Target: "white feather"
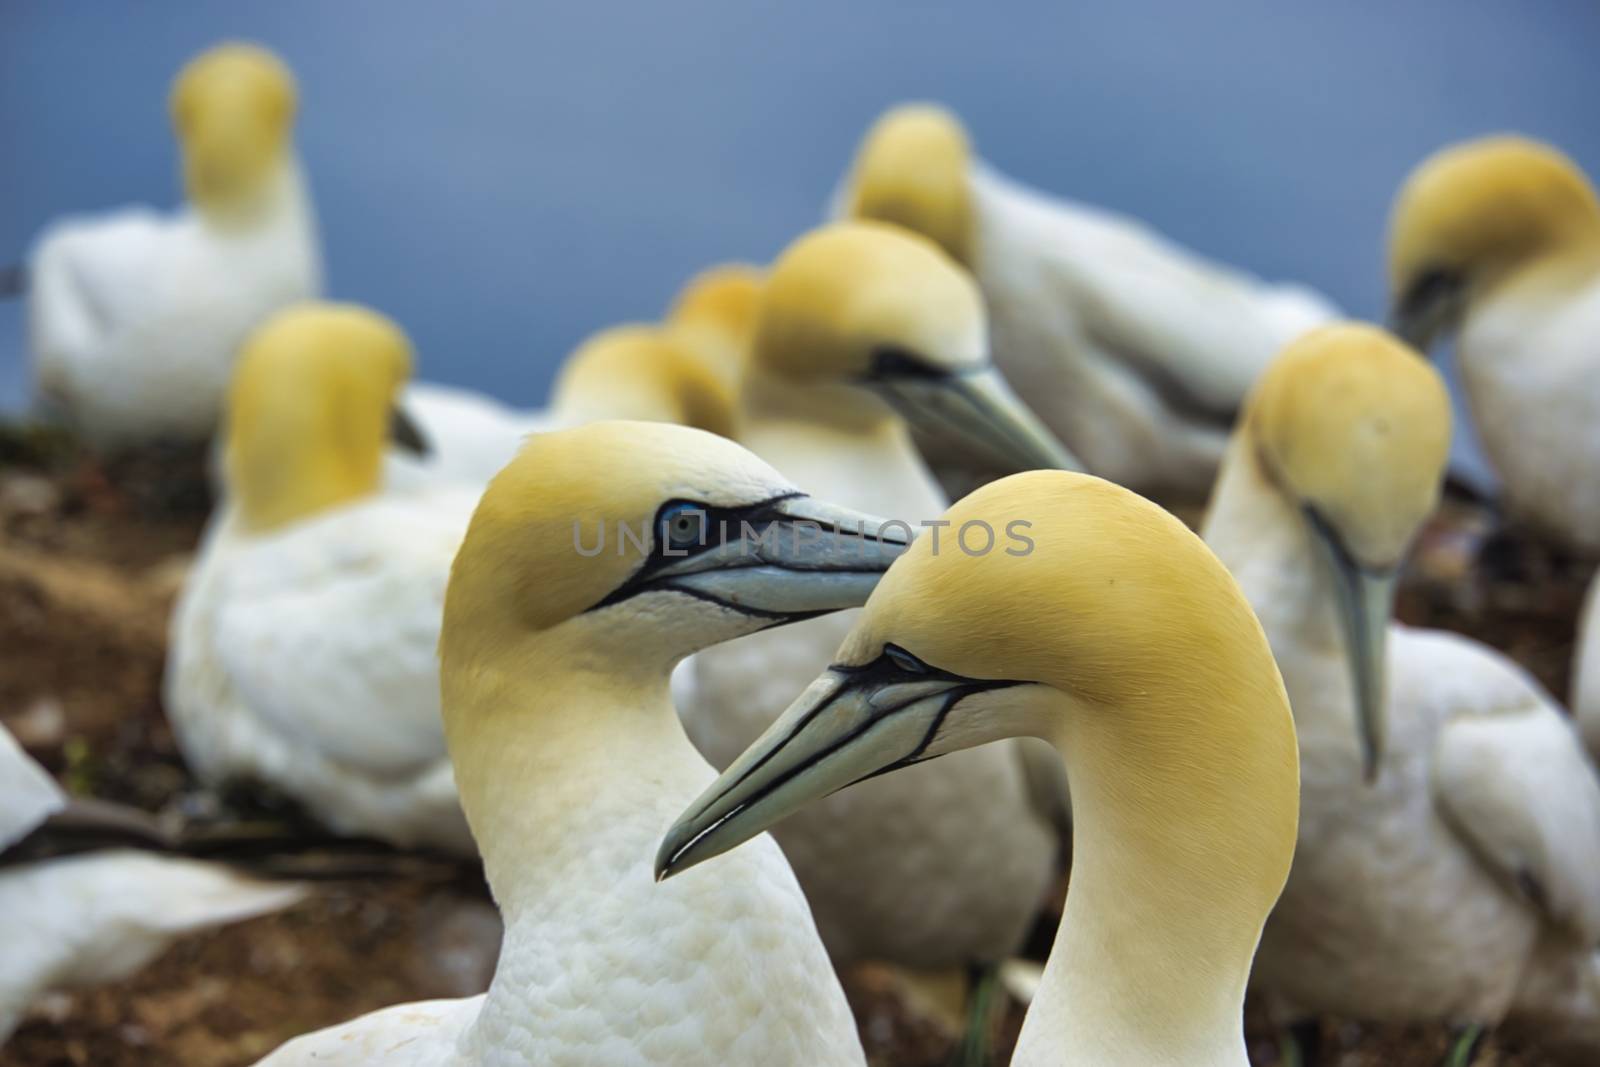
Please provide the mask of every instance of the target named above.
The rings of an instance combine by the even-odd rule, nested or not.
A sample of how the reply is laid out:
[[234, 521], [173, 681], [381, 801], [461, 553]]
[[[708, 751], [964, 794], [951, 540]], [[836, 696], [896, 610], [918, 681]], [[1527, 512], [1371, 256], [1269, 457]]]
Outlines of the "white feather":
[[291, 160], [273, 177], [263, 213], [246, 226], [221, 228], [186, 206], [168, 217], [145, 208], [128, 208], [101, 218], [68, 219], [52, 224], [40, 237], [30, 257], [27, 319], [38, 389], [45, 402], [65, 415], [89, 441], [105, 448], [160, 437], [197, 440], [212, 432], [237, 349], [250, 330], [271, 312], [320, 291], [321, 271], [314, 220], [298, 165]]
[[214, 785], [237, 779], [260, 781], [286, 794], [339, 832], [370, 835], [404, 846], [429, 845], [475, 854], [457, 802], [440, 722], [436, 647], [448, 570], [477, 499], [472, 490], [441, 487], [371, 496], [262, 537], [242, 533], [226, 511], [209, 530], [173, 619], [166, 687], [167, 709], [186, 759], [202, 780]]

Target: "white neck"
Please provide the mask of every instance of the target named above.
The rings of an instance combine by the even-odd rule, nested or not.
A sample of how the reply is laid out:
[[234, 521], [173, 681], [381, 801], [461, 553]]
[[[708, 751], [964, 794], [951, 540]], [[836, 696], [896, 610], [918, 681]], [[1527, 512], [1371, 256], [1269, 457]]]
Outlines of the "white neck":
[[1284, 668], [1284, 653], [1289, 650], [1327, 656], [1342, 665], [1343, 645], [1334, 592], [1305, 520], [1268, 479], [1247, 435], [1238, 431], [1230, 441], [1202, 528], [1202, 538], [1234, 576], [1258, 616]]
[[274, 167], [257, 192], [244, 203], [213, 207], [192, 204], [194, 215], [208, 232], [221, 239], [247, 239], [263, 232], [289, 232], [296, 238], [307, 243], [316, 241], [316, 220], [302, 166], [297, 155], [291, 149]]
[[[447, 735], [462, 802], [483, 858], [488, 882], [510, 925], [526, 914], [536, 917], [551, 893], [571, 895], [576, 884], [603, 884], [617, 872], [597, 869], [596, 860], [610, 861], [590, 848], [573, 849], [574, 842], [635, 835], [649, 841], [663, 829], [653, 811], [689, 801], [713, 774], [687, 739], [671, 703], [667, 672], [658, 677], [605, 671], [598, 665], [535, 659], [517, 665], [512, 676], [495, 667], [476, 672], [473, 707], [452, 707]], [[598, 807], [616, 807], [602, 836], [595, 833]], [[653, 855], [653, 846], [636, 860], [647, 868]]]
[[753, 369], [745, 382], [740, 441], [806, 491], [832, 503], [911, 524], [913, 534], [919, 521], [937, 518], [949, 504], [922, 461], [904, 421], [877, 398], [852, 385], [801, 385], [777, 381]]
[[[585, 948], [563, 932], [587, 936], [572, 911], [617, 898], [623, 884], [632, 892], [652, 881], [650, 866], [659, 838], [674, 816], [714, 778], [714, 772], [687, 740], [670, 700], [667, 670], [621, 673], [564, 650], [525, 646], [509, 651], [496, 663], [465, 672], [464, 686], [446, 682], [447, 736], [461, 800], [482, 856], [489, 885], [506, 923], [501, 957], [475, 1031], [491, 1047], [528, 1018], [531, 1005], [544, 1005], [555, 974]], [[606, 945], [594, 944], [596, 967], [615, 967], [619, 983], [648, 981], [650, 976], [626, 973], [628, 953], [612, 954]], [[546, 958], [554, 951], [568, 958], [558, 962]]]

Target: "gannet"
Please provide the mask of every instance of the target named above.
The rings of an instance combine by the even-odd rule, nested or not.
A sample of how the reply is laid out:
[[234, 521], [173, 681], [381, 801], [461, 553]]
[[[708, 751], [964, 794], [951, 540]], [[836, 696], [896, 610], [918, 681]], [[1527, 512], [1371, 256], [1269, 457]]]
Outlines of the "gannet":
[[[772, 727], [679, 817], [658, 849], [657, 875], [672, 876], [740, 844], [817, 799], [860, 779], [1002, 738], [1033, 736], [1052, 741], [1066, 765], [1074, 812], [1071, 888], [1056, 939], [1011, 1062], [1018, 1067], [1247, 1067], [1241, 1017], [1246, 980], [1263, 923], [1288, 874], [1295, 839], [1297, 784], [1294, 730], [1284, 691], [1259, 624], [1226, 570], [1178, 520], [1130, 492], [1091, 476], [1061, 471], [1015, 475], [976, 491], [945, 514], [953, 529], [988, 527], [999, 534], [994, 550], [973, 556], [920, 538], [886, 575], [833, 661]], [[954, 792], [943, 800], [954, 808], [988, 805], [988, 795]], [[921, 769], [937, 774], [949, 756]]]
[[[1344, 324], [1315, 331], [1289, 346], [1263, 377], [1229, 450], [1203, 533], [1232, 570], [1262, 621], [1283, 674], [1299, 733], [1303, 780], [1300, 840], [1294, 870], [1261, 944], [1255, 980], [1289, 1018], [1321, 1013], [1370, 1020], [1439, 1021], [1477, 1028], [1512, 1016], [1537, 1020], [1546, 1038], [1588, 1026], [1592, 1042], [1600, 1032], [1600, 782], [1566, 717], [1528, 674], [1500, 654], [1466, 637], [1390, 623], [1395, 579], [1409, 541], [1436, 505], [1450, 443], [1450, 402], [1441, 377], [1413, 351], [1373, 326]], [[1475, 1029], [1457, 1052], [1465, 1064]]]
[[740, 263], [729, 263], [710, 268], [694, 276], [676, 296], [664, 324], [700, 358], [704, 366], [725, 383], [729, 394], [736, 396], [740, 389], [755, 329], [764, 275], [760, 268]]
[[[1070, 465], [1074, 460], [1035, 421], [987, 363], [982, 301], [971, 279], [927, 239], [877, 223], [839, 223], [797, 240], [775, 263], [766, 283], [739, 412], [741, 442], [787, 475], [844, 504], [886, 515], [912, 528], [936, 519], [947, 503], [914, 449], [906, 423], [945, 426], [1017, 468]], [[997, 965], [1017, 950], [1054, 872], [1056, 838], [1048, 819], [1033, 809], [1018, 743], [955, 756], [946, 766], [888, 778], [827, 799], [783, 826], [777, 836], [805, 891], [836, 965], [873, 958], [922, 969]], [[832, 653], [850, 626], [849, 617], [813, 621], [782, 635], [759, 635], [701, 654], [693, 662], [695, 696], [683, 712], [692, 739], [715, 765], [725, 766], [767, 726]], [[930, 530], [950, 551], [959, 551], [949, 531]], [[972, 795], [986, 798], [982, 805], [956, 803]]]
[[[0, 867], [0, 1020], [0, 1045], [11, 1035], [30, 1003], [43, 992], [117, 981], [137, 971], [183, 934], [262, 915], [292, 905], [304, 896], [303, 886], [254, 882], [217, 865], [123, 849], [112, 849]], [[9, 849], [69, 805], [68, 799], [46, 771], [25, 754], [8, 731], [0, 727], [0, 852]]]
[[1457, 334], [1456, 356], [1475, 426], [1500, 480], [1507, 513], [1587, 555], [1600, 554], [1600, 343], [1600, 202], [1590, 181], [1572, 161], [1550, 146], [1518, 137], [1498, 135], [1436, 152], [1408, 177], [1396, 198], [1389, 229], [1390, 318], [1400, 336], [1424, 352], [1442, 335]]
[[204, 783], [258, 782], [293, 800], [336, 831], [472, 854], [473, 845], [456, 799], [439, 716], [435, 648], [448, 568], [477, 499], [474, 489], [450, 486], [380, 492], [382, 455], [389, 438], [417, 444], [392, 405], [411, 368], [410, 344], [395, 324], [361, 307], [315, 303], [293, 306], [270, 319], [244, 345], [226, 404], [226, 498], [206, 533], [172, 619], [164, 701], [185, 760]]
[[[1326, 300], [1303, 286], [1270, 284], [1182, 249], [1135, 219], [1037, 192], [1007, 178], [975, 158], [961, 121], [937, 105], [906, 105], [889, 110], [868, 130], [837, 204], [847, 216], [892, 222], [931, 237], [976, 276], [988, 304], [994, 360], [1007, 380], [1090, 471], [1141, 491], [1203, 497], [1215, 474], [1234, 414], [1256, 375], [1287, 340], [1337, 314]], [[922, 439], [937, 467], [971, 470], [971, 457], [938, 436]]]
[[297, 103], [293, 76], [275, 55], [255, 45], [227, 44], [206, 51], [183, 68], [171, 89], [171, 117], [181, 147], [183, 178], [188, 204], [169, 217], [139, 206], [100, 217], [59, 221], [46, 229], [31, 252], [27, 275], [27, 325], [39, 395], [47, 406], [59, 409], [92, 444], [106, 449], [157, 438], [198, 441], [214, 429], [236, 351], [248, 333], [263, 317], [292, 302], [317, 295], [322, 281], [314, 214], [291, 138]]
[[440, 643], [444, 720], [462, 799], [507, 927], [497, 971], [484, 997], [391, 1008], [292, 1042], [263, 1062], [271, 1064], [439, 1063], [698, 1067], [711, 1064], [864, 1065], [855, 1026], [793, 875], [770, 840], [734, 865], [658, 888], [651, 875], [655, 843], [674, 815], [715, 776], [684, 735], [668, 694], [669, 675], [679, 659], [718, 641], [860, 603], [905, 540], [873, 519], [814, 500], [733, 443], [691, 428], [633, 422], [603, 422], [535, 437], [487, 488], [452, 570]]
[[414, 479], [481, 486], [509, 460], [529, 434], [582, 425], [602, 418], [681, 423], [731, 437], [733, 430], [734, 385], [706, 362], [688, 340], [660, 327], [636, 324], [607, 328], [590, 337], [565, 359], [553, 386], [550, 405], [542, 411], [520, 411], [470, 390], [424, 382], [408, 384], [403, 404], [431, 448], [416, 474], [406, 474], [406, 485]]

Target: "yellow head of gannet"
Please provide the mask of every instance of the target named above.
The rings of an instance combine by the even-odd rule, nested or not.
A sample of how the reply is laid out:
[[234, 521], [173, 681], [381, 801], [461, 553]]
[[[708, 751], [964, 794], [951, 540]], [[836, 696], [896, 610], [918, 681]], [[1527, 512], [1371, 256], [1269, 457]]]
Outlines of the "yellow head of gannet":
[[1111, 483], [1070, 472], [1032, 472], [994, 482], [955, 505], [946, 516], [955, 530], [973, 523], [996, 532], [994, 548], [975, 555], [921, 538], [886, 574], [830, 668], [673, 824], [657, 856], [658, 878], [673, 875], [739, 844], [808, 802], [873, 774], [1004, 737], [1033, 734], [1055, 742], [1067, 762], [1075, 821], [1072, 894], [1028, 1028], [1047, 1027], [1035, 1014], [1077, 1014], [1067, 1025], [1079, 1063], [1225, 1062], [1211, 1046], [1222, 1042], [1244, 1062], [1240, 1021], [1244, 982], [1263, 922], [1286, 879], [1296, 834], [1298, 783], [1296, 742], [1286, 697], [1263, 633], [1230, 575], [1198, 538], [1160, 508]]
[[637, 325], [606, 329], [586, 340], [564, 363], [552, 390], [552, 406], [562, 420], [575, 423], [600, 419], [619, 419], [674, 423], [695, 427], [728, 437], [734, 436], [735, 398], [732, 385], [707, 367], [685, 342], [656, 327]]
[[271, 529], [373, 492], [380, 483], [384, 448], [391, 440], [415, 451], [425, 450], [419, 434], [394, 401], [412, 369], [412, 350], [404, 333], [386, 317], [359, 306], [307, 301], [277, 314], [256, 330], [241, 349], [228, 394], [225, 460], [229, 489], [247, 526], [259, 530]]
[[208, 214], [219, 214], [250, 200], [289, 151], [297, 103], [295, 80], [287, 67], [274, 53], [255, 45], [232, 43], [214, 47], [189, 62], [175, 79], [170, 96], [171, 119], [182, 147], [184, 183], [190, 200]]
[[1449, 396], [1440, 375], [1412, 350], [1375, 326], [1347, 323], [1314, 330], [1289, 346], [1263, 375], [1248, 406], [1243, 428], [1269, 481], [1304, 518], [1313, 540], [1322, 548], [1336, 594], [1353, 678], [1364, 767], [1370, 779], [1381, 758], [1384, 739], [1385, 645], [1399, 565], [1414, 534], [1436, 507], [1449, 449], [1451, 422]]
[[728, 263], [709, 268], [692, 277], [675, 297], [666, 319], [667, 324], [674, 327], [704, 328], [718, 332], [742, 349], [747, 349], [754, 333], [765, 274], [761, 268], [746, 263]]
[[[752, 355], [752, 381], [759, 388], [776, 386], [794, 397], [808, 397], [815, 410], [835, 412], [857, 404], [869, 392], [913, 424], [942, 435], [958, 434], [973, 446], [1021, 469], [1051, 467], [1076, 469], [1077, 462], [1019, 401], [989, 362], [984, 305], [973, 278], [924, 237], [882, 223], [852, 222], [824, 226], [793, 242], [773, 267], [763, 296]], [[886, 417], [889, 411], [874, 403], [873, 411]]]
[[726, 383], [730, 393], [736, 397], [741, 386], [754, 333], [765, 274], [760, 268], [748, 264], [730, 263], [710, 268], [694, 276], [677, 295], [665, 321], [665, 327], [702, 361], [705, 367]]
[[613, 674], [625, 663], [658, 675], [663, 686], [675, 661], [721, 640], [861, 603], [907, 540], [874, 519], [810, 498], [739, 445], [701, 430], [661, 423], [607, 421], [534, 436], [490, 483], [474, 515], [451, 574], [441, 635], [447, 723], [451, 708], [478, 702], [451, 700], [449, 678], [476, 685], [476, 676], [453, 668], [503, 654], [507, 642], [536, 641], [563, 656], [568, 670], [603, 662]]
[[1399, 336], [1424, 351], [1438, 334], [1454, 327], [1468, 304], [1520, 267], [1547, 256], [1600, 243], [1600, 202], [1591, 183], [1574, 162], [1551, 146], [1516, 136], [1496, 136], [1469, 142], [1440, 151], [1417, 167], [1402, 186], [1391, 213], [1389, 240], [1390, 321]]
[[969, 177], [972, 154], [968, 135], [957, 116], [935, 104], [907, 104], [893, 108], [881, 116], [868, 131], [858, 151], [849, 182], [847, 217], [876, 220], [903, 226], [934, 241], [957, 262], [970, 268], [974, 258], [975, 224]]

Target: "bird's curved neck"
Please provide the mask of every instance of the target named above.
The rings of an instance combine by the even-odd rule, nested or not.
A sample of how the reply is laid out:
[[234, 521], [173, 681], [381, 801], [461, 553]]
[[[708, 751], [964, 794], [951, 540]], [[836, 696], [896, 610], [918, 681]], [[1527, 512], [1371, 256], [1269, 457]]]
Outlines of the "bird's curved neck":
[[219, 204], [193, 203], [194, 212], [206, 229], [219, 237], [246, 237], [266, 231], [292, 230], [309, 239], [315, 228], [315, 219], [302, 166], [297, 155], [291, 149], [276, 163], [251, 195], [236, 202]]
[[498, 646], [471, 663], [460, 662], [443, 643], [442, 690], [446, 737], [462, 806], [480, 850], [490, 888], [506, 924], [501, 952], [491, 987], [464, 1043], [482, 1056], [528, 1024], [530, 1002], [542, 1011], [563, 967], [582, 967], [592, 976], [613, 973], [615, 980], [630, 990], [653, 976], [630, 972], [628, 939], [638, 930], [608, 927], [603, 916], [620, 901], [649, 899], [654, 851], [673, 818], [715, 775], [693, 749], [677, 719], [668, 691], [669, 671], [613, 669], [575, 643], [529, 637]]
[[881, 401], [850, 384], [802, 385], [778, 381], [754, 368], [746, 378], [742, 398], [740, 442], [807, 491], [834, 503], [912, 524], [937, 517], [949, 504], [926, 468], [903, 420]]
[[339, 447], [302, 432], [293, 419], [260, 428], [261, 433], [230, 442], [227, 464], [230, 496], [237, 505], [241, 524], [255, 533], [265, 533], [359, 501], [379, 491], [383, 478], [381, 445]]
[[1246, 432], [1236, 432], [1229, 444], [1201, 530], [1203, 540], [1231, 572], [1281, 655], [1285, 643], [1342, 658], [1343, 640], [1337, 614], [1335, 594], [1306, 521], [1270, 481]]
[[446, 736], [462, 805], [482, 856], [488, 881], [509, 927], [548, 915], [553, 902], [580, 899], [588, 890], [601, 894], [632, 866], [648, 873], [657, 839], [676, 813], [714, 776], [683, 733], [669, 694], [670, 666], [656, 670], [623, 669], [561, 641], [527, 637], [499, 647], [467, 666], [445, 658], [441, 677]]
[[1183, 1064], [1195, 1067], [1246, 1067], [1242, 1007], [1249, 971], [1264, 922], [1287, 877], [1297, 824], [1298, 780], [1293, 726], [1277, 678], [1256, 662], [1239, 666], [1251, 681], [1229, 706], [1213, 706], [1216, 690], [1181, 692], [1173, 686], [1129, 709], [1097, 708], [1071, 717], [1056, 740], [1066, 760], [1073, 807], [1073, 860], [1067, 904], [1039, 991], [1025, 1022], [1014, 1062], [1019, 1067], [1103, 1067], [1108, 1064]]

